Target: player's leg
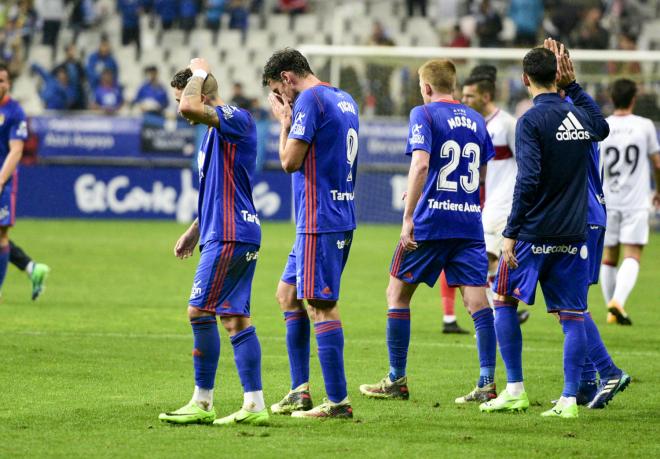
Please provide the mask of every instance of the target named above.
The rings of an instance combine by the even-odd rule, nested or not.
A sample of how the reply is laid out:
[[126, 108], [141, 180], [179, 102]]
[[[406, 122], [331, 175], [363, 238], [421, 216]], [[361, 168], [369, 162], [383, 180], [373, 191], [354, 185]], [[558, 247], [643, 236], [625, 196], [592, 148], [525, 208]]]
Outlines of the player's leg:
[[290, 390], [279, 402], [272, 405], [270, 410], [275, 414], [290, 414], [294, 411], [311, 409], [313, 405], [309, 389], [310, 334], [310, 320], [304, 306], [304, 302], [297, 297], [296, 278], [297, 269], [296, 264], [296, 243], [288, 257], [287, 263], [277, 288], [276, 297], [284, 316], [286, 327], [286, 342], [290, 368], [291, 385]]
[[339, 296], [341, 276], [349, 254], [352, 241], [352, 230], [347, 232], [316, 234], [302, 234], [296, 244], [297, 272], [301, 273], [297, 287], [297, 297], [307, 301], [314, 324], [319, 359], [327, 395], [327, 400], [310, 410], [295, 411], [291, 413], [292, 417], [311, 418], [352, 418], [353, 410], [348, 396], [344, 366], [344, 333], [337, 303]]
[[220, 342], [216, 317], [219, 294], [222, 289], [234, 244], [213, 241], [204, 245], [197, 268], [189, 301], [188, 314], [193, 333], [193, 361], [195, 385], [193, 396], [189, 403], [177, 410], [172, 412], [161, 413], [159, 419], [167, 422], [183, 424], [194, 423], [212, 423], [216, 415], [213, 406], [213, 395], [214, 385], [220, 351]]
[[455, 313], [455, 307], [456, 287], [450, 286], [448, 285], [444, 271], [441, 274], [439, 279], [440, 283], [440, 291], [443, 308], [443, 328], [442, 333], [447, 334], [468, 334], [469, 332], [463, 329], [458, 325]]
[[407, 357], [410, 339], [410, 305], [411, 299], [419, 283], [424, 282], [432, 288], [439, 277], [444, 265], [450, 246], [437, 241], [420, 241], [417, 250], [406, 252], [399, 243], [396, 247], [390, 267], [390, 279], [386, 294], [388, 306], [387, 315], [387, 339], [390, 367], [389, 373], [379, 382], [372, 384], [364, 384], [360, 386], [360, 392], [367, 397], [378, 399], [390, 399], [394, 398], [407, 400], [409, 396], [406, 373]]
[[6, 274], [9, 261], [9, 252], [10, 254], [9, 239], [8, 232], [10, 227], [8, 226], [0, 226], [0, 293], [2, 288]]
[[9, 262], [14, 265], [20, 270], [25, 272], [32, 283], [32, 299], [36, 300], [45, 288], [45, 281], [50, 270], [48, 266], [42, 263], [35, 263], [22, 249], [11, 240], [9, 240], [10, 249]]
[[[617, 266], [620, 252], [620, 247], [618, 243], [614, 245], [608, 246], [604, 248], [600, 272], [600, 281], [602, 293], [605, 300], [605, 305], [609, 304], [612, 299], [616, 285], [616, 281], [618, 270]], [[616, 323], [616, 316], [608, 312], [607, 323]]]
[[618, 270], [616, 277], [616, 283], [612, 298], [608, 303], [608, 312], [615, 316], [618, 324], [625, 325], [631, 325], [632, 323], [625, 310], [625, 304], [636, 283], [639, 271], [641, 257], [644, 245], [640, 244], [627, 244], [623, 243], [623, 258]]

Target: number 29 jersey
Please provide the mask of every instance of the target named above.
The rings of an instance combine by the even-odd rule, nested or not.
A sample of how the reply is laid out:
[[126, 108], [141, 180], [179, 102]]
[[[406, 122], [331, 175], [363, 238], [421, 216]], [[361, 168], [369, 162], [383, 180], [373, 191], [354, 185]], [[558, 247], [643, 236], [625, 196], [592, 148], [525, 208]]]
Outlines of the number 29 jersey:
[[411, 155], [414, 150], [422, 150], [430, 154], [428, 177], [421, 196], [413, 215], [414, 234], [415, 240], [463, 239], [484, 240], [479, 194], [480, 176], [479, 168], [496, 155], [483, 117], [476, 111], [453, 100], [441, 100], [413, 108], [410, 114], [409, 136], [406, 154]]
[[296, 229], [297, 234], [310, 234], [348, 231], [356, 228], [354, 197], [357, 163], [359, 121], [358, 116], [358, 106], [349, 94], [325, 83], [301, 91], [294, 104], [289, 138], [301, 140], [310, 145], [301, 168], [292, 175]]
[[646, 118], [634, 115], [617, 116], [613, 115], [606, 119], [610, 127], [610, 134], [600, 145], [604, 160], [605, 179], [603, 185], [607, 208], [617, 210], [636, 210], [649, 208], [650, 180], [649, 156], [660, 151], [656, 131], [652, 121]]

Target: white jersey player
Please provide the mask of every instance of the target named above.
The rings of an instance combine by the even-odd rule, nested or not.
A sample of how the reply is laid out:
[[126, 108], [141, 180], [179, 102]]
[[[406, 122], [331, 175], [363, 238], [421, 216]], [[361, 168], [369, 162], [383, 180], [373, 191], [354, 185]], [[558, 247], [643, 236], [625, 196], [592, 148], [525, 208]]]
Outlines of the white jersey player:
[[[632, 324], [624, 309], [625, 303], [635, 284], [639, 270], [639, 263], [643, 247], [648, 243], [649, 231], [648, 221], [651, 204], [650, 170], [649, 163], [653, 163], [656, 188], [653, 203], [660, 207], [660, 194], [657, 189], [660, 184], [660, 148], [655, 127], [651, 120], [632, 114], [635, 101], [636, 85], [633, 81], [626, 79], [619, 79], [612, 84], [611, 95], [616, 110], [606, 119], [610, 127], [610, 136], [599, 145], [604, 156], [604, 181], [603, 186], [607, 211], [607, 224], [604, 243], [605, 247], [601, 268], [601, 284], [608, 309], [608, 323]], [[617, 271], [620, 247], [623, 246], [623, 259]]]

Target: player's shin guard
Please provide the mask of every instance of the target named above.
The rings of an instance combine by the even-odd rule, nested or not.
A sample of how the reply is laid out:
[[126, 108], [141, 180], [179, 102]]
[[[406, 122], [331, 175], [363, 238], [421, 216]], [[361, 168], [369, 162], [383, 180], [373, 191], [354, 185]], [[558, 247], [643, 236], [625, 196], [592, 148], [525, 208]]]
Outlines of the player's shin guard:
[[256, 334], [255, 327], [250, 326], [230, 338], [234, 351], [234, 356], [235, 362], [241, 383], [245, 392], [252, 392], [262, 390], [261, 370], [261, 350], [260, 343]]
[[197, 387], [204, 389], [213, 389], [220, 351], [220, 341], [216, 318], [215, 316], [203, 316], [194, 318], [190, 320], [194, 337], [193, 361], [195, 376], [195, 383]]
[[[606, 380], [620, 375], [621, 371], [613, 362], [602, 340], [598, 329], [592, 318], [590, 313], [584, 313], [584, 324], [587, 340], [587, 352], [588, 360], [594, 364], [598, 372], [602, 380]], [[585, 368], [588, 366], [585, 362]], [[594, 380], [596, 379], [594, 374]]]
[[495, 328], [497, 340], [506, 369], [508, 383], [523, 382], [522, 357], [522, 335], [520, 325], [517, 314], [517, 302], [513, 303], [494, 300], [495, 316]]
[[6, 274], [9, 260], [10, 250], [9, 245], [0, 247], [0, 288], [2, 287]]
[[319, 322], [314, 325], [318, 349], [318, 353], [328, 398], [331, 402], [338, 403], [342, 401], [346, 398], [347, 394], [343, 355], [344, 343], [344, 337], [341, 322], [340, 320], [332, 321]]
[[559, 315], [565, 337], [564, 342], [564, 388], [562, 394], [563, 397], [576, 397], [587, 351], [587, 338], [583, 314], [578, 312], [570, 312], [560, 311]]
[[387, 315], [387, 343], [389, 356], [390, 370], [389, 376], [391, 381], [396, 381], [406, 375], [407, 356], [410, 339], [410, 309], [395, 309], [389, 308]]
[[286, 340], [290, 366], [291, 384], [291, 390], [292, 390], [309, 381], [310, 340], [310, 322], [306, 310], [290, 311], [284, 313], [286, 324]]
[[480, 365], [480, 374], [478, 387], [483, 387], [494, 382], [494, 378], [496, 359], [496, 337], [494, 325], [494, 317], [492, 309], [489, 306], [472, 314], [476, 332], [478, 354]]

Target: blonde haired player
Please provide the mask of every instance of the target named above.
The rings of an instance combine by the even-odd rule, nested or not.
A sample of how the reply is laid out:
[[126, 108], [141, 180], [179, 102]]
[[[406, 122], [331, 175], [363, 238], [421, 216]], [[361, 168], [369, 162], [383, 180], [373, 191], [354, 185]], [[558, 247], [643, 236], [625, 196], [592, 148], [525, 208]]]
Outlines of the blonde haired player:
[[[607, 222], [604, 254], [601, 267], [601, 285], [608, 309], [608, 323], [617, 323], [621, 325], [631, 325], [631, 321], [624, 309], [625, 303], [636, 282], [643, 248], [648, 242], [649, 232], [648, 222], [650, 205], [649, 198], [651, 194], [649, 160], [653, 163], [656, 189], [653, 199], [654, 206], [660, 206], [660, 148], [655, 127], [651, 120], [633, 114], [637, 89], [636, 84], [629, 79], [619, 79], [612, 84], [611, 95], [615, 109], [612, 115], [607, 118], [610, 129], [610, 136], [599, 145], [604, 155], [605, 177], [603, 185], [607, 210]], [[623, 259], [617, 270], [621, 246], [623, 246]]]

